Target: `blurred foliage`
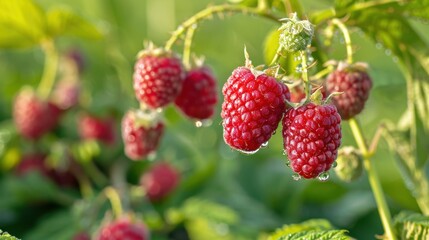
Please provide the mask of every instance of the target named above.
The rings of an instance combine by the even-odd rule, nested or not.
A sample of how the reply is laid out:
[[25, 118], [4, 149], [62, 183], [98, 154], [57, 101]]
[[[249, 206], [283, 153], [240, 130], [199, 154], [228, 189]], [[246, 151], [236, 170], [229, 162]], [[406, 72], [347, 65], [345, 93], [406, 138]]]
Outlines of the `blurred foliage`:
[[[35, 0], [0, 0], [0, 34], [0, 47], [8, 49], [0, 51], [0, 221], [1, 228], [25, 239], [70, 239], [78, 230], [96, 231], [94, 224], [105, 215], [93, 213], [96, 220], [88, 224], [85, 212], [69, 205], [80, 197], [79, 189], [60, 188], [36, 172], [25, 177], [15, 177], [12, 170], [23, 154], [39, 149], [48, 150], [55, 161], [61, 161], [61, 152], [64, 146], [70, 147], [72, 156], [83, 166], [85, 174], [96, 179], [94, 189], [81, 189], [91, 210], [108, 208], [94, 197], [111, 178], [118, 162], [124, 163], [128, 169], [126, 179], [135, 184], [152, 161], [125, 163], [120, 138], [115, 146], [106, 146], [99, 143], [80, 141], [76, 129], [76, 117], [79, 111], [88, 111], [100, 114], [113, 113], [119, 138], [120, 117], [129, 107], [138, 107], [132, 89], [132, 71], [136, 53], [143, 48], [143, 40], [151, 40], [161, 46], [179, 24], [208, 5], [225, 3], [221, 0], [187, 1], [161, 0], [132, 1], [106, 0]], [[332, 230], [332, 225], [324, 220], [312, 220], [299, 225], [290, 224], [313, 218], [327, 219], [340, 229], [349, 229], [349, 235], [359, 239], [371, 239], [382, 230], [375, 205], [365, 177], [347, 185], [332, 174], [329, 182], [309, 181], [294, 181], [291, 177], [292, 172], [286, 167], [281, 134], [277, 134], [271, 139], [268, 147], [250, 157], [233, 151], [223, 143], [220, 116], [216, 114], [211, 127], [197, 128], [173, 108], [166, 108], [167, 130], [155, 161], [167, 160], [179, 168], [183, 175], [181, 184], [173, 196], [160, 203], [150, 204], [142, 197], [133, 200], [150, 226], [162, 226], [166, 220], [178, 228], [165, 230], [175, 234], [183, 227], [192, 239], [253, 239], [261, 232], [271, 232], [285, 224], [280, 233], [295, 233], [280, 239], [302, 239], [295, 229], [306, 230], [316, 239], [348, 239], [342, 230]], [[319, 38], [313, 44], [323, 50], [312, 53], [316, 63], [314, 70], [320, 69], [326, 59], [343, 59], [345, 46], [342, 38], [336, 31], [330, 36], [325, 35], [328, 20], [334, 16], [348, 19], [345, 24], [351, 28], [352, 41], [355, 48], [355, 60], [368, 62], [374, 82], [374, 89], [360, 120], [365, 127], [367, 136], [372, 136], [382, 119], [398, 120], [406, 113], [400, 144], [394, 142], [382, 143], [374, 158], [393, 213], [405, 210], [420, 211], [415, 199], [406, 187], [418, 185], [413, 175], [419, 168], [424, 177], [427, 166], [429, 117], [428, 82], [429, 77], [427, 23], [428, 1], [393, 1], [370, 8], [365, 6], [375, 1], [328, 1], [287, 1], [291, 6], [284, 6], [280, 0], [267, 1], [276, 16], [283, 17], [292, 9], [314, 20], [317, 25]], [[48, 38], [55, 38], [59, 53], [76, 48], [84, 53], [86, 69], [81, 78], [83, 95], [80, 108], [67, 112], [56, 131], [35, 144], [18, 138], [10, 120], [12, 102], [16, 93], [24, 85], [37, 86], [43, 67], [43, 53], [37, 46]], [[246, 46], [255, 65], [269, 62], [277, 49], [278, 24], [251, 16], [227, 15], [199, 24], [195, 34], [192, 49], [197, 55], [204, 55], [218, 78], [218, 91], [233, 69], [244, 64], [242, 49]], [[420, 236], [427, 233], [427, 219], [421, 216], [400, 214], [396, 218], [396, 227], [402, 236]], [[412, 144], [399, 166], [394, 164], [390, 150], [399, 150], [403, 143]], [[281, 63], [287, 73], [297, 76], [295, 56], [291, 56]], [[343, 125], [343, 145], [354, 144], [348, 125]], [[229, 2], [251, 7], [258, 7], [257, 0], [233, 0]], [[168, 234], [154, 227], [154, 239], [166, 239]], [[404, 183], [400, 175], [405, 172], [409, 180]], [[329, 37], [331, 46], [323, 45]], [[180, 44], [174, 49], [181, 52]]]
[[406, 212], [401, 212], [395, 217], [394, 222], [397, 232], [401, 239], [429, 239], [429, 216], [424, 216], [418, 213]]

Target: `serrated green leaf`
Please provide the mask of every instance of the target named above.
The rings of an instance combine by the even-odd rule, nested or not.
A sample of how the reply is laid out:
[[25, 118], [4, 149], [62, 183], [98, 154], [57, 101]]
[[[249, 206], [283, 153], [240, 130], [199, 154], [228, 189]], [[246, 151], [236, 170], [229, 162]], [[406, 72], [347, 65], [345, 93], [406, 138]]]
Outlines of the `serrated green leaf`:
[[74, 221], [72, 214], [68, 210], [64, 211], [59, 211], [49, 215], [40, 220], [37, 225], [29, 232], [22, 238], [28, 240], [37, 240], [41, 239], [48, 240], [63, 240], [72, 239], [74, 234], [78, 231], [77, 226]]
[[278, 229], [273, 233], [269, 236], [267, 240], [275, 240], [280, 239], [285, 236], [295, 233], [304, 232], [302, 231], [318, 230], [322, 231], [323, 230], [329, 230], [333, 229], [333, 227], [330, 222], [324, 219], [313, 219], [297, 224], [292, 224], [286, 225], [279, 229]]
[[102, 37], [101, 31], [94, 25], [69, 9], [63, 8], [53, 8], [47, 12], [47, 24], [49, 35], [53, 37], [62, 36], [72, 36], [79, 37], [87, 39], [98, 39]]
[[405, 239], [409, 240], [414, 239], [416, 240], [421, 239], [429, 239], [429, 216], [424, 216], [418, 213], [404, 212], [400, 212], [394, 219], [394, 224], [397, 232], [400, 239]]
[[351, 238], [346, 235], [347, 231], [345, 230], [330, 230], [324, 231], [312, 230], [310, 231], [305, 231], [297, 233], [294, 233], [280, 237], [278, 240], [348, 240]]
[[46, 36], [46, 31], [45, 14], [43, 10], [31, 0], [0, 0], [0, 48], [20, 48], [31, 47], [40, 43]]

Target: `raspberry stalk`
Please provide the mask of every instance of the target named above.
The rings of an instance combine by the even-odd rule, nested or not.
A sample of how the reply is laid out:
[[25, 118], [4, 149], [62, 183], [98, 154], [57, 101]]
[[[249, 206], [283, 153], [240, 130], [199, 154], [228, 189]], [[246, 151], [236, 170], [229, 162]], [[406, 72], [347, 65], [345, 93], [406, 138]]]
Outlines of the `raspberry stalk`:
[[55, 82], [56, 72], [57, 72], [58, 64], [59, 57], [54, 44], [53, 40], [49, 40], [45, 42], [43, 42], [41, 47], [45, 54], [45, 62], [43, 74], [38, 86], [37, 91], [39, 95], [42, 99], [47, 99], [49, 96]]
[[364, 167], [367, 173], [369, 182], [376, 202], [382, 223], [387, 239], [396, 240], [391, 216], [382, 187], [373, 163], [370, 158], [373, 153], [369, 151], [363, 135], [362, 130], [359, 124], [355, 118], [351, 118], [349, 121], [350, 127], [356, 142], [362, 154]]
[[334, 25], [339, 28], [342, 33], [343, 34], [346, 46], [347, 56], [347, 62], [348, 64], [352, 64], [353, 63], [353, 59], [352, 54], [353, 56], [353, 51], [352, 47], [351, 40], [349, 32], [347, 28], [344, 24], [343, 22], [336, 18], [335, 18], [330, 22]]
[[105, 196], [108, 198], [111, 204], [114, 215], [114, 216], [119, 217], [121, 216], [123, 212], [121, 200], [119, 195], [117, 191], [112, 187], [106, 187], [104, 191]]

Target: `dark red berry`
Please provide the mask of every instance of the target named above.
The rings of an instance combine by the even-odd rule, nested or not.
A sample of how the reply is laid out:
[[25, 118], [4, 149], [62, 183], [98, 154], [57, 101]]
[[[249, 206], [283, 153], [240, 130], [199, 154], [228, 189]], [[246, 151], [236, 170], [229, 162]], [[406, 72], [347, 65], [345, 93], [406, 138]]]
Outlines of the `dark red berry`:
[[150, 239], [149, 237], [149, 233], [146, 226], [141, 222], [137, 220], [133, 221], [128, 218], [121, 218], [105, 225], [100, 229], [98, 234], [96, 238], [98, 240], [146, 240]]
[[341, 142], [341, 118], [334, 105], [316, 105], [312, 102], [295, 109], [293, 108], [288, 109], [283, 119], [283, 128], [284, 148], [287, 154], [292, 170], [305, 178], [313, 178], [317, 177], [322, 173], [328, 171], [331, 167], [337, 156], [337, 152]]
[[[295, 87], [291, 89], [291, 99], [290, 101], [294, 103], [300, 103], [306, 97], [303, 86], [295, 86]], [[322, 99], [326, 99], [327, 98], [327, 94], [325, 88], [315, 87], [313, 85], [311, 93], [312, 92], [313, 94], [316, 90], [321, 89]]]
[[73, 236], [73, 240], [89, 240], [91, 239], [88, 233], [84, 232], [80, 232], [78, 233]]
[[161, 200], [170, 194], [177, 186], [179, 182], [180, 176], [178, 171], [174, 167], [169, 164], [165, 162], [154, 164], [151, 169], [142, 176], [140, 182], [143, 188], [146, 190], [147, 196], [151, 201], [157, 201]]
[[214, 114], [214, 110], [218, 100], [217, 95], [217, 87], [216, 80], [213, 75], [211, 71], [208, 67], [199, 67], [189, 71], [183, 83], [182, 89], [179, 95], [175, 100], [176, 106], [180, 108], [183, 113], [187, 116], [194, 119], [202, 120], [210, 118]]
[[343, 93], [332, 97], [332, 101], [337, 108], [343, 120], [347, 120], [358, 114], [364, 109], [365, 103], [369, 96], [372, 85], [372, 81], [363, 64], [358, 63], [354, 65], [350, 65], [340, 64], [338, 69], [331, 73], [328, 77], [326, 83], [327, 91], [331, 93], [336, 92]]
[[290, 99], [290, 94], [288, 88], [283, 84], [278, 82], [275, 78], [262, 73], [254, 74], [250, 68], [244, 67], [236, 68], [223, 87], [224, 103], [223, 101], [221, 116], [223, 119], [223, 134], [225, 142], [233, 148], [245, 152], [253, 152], [259, 149], [262, 145], [268, 141], [276, 129], [285, 111], [286, 107], [285, 101]]
[[172, 53], [163, 51], [158, 49], [157, 54], [152, 51], [144, 51], [135, 64], [133, 77], [134, 81], [134, 89], [138, 100], [153, 109], [163, 107], [172, 102], [178, 95], [182, 87], [185, 76], [185, 72], [179, 58], [175, 57]]
[[15, 124], [19, 133], [23, 136], [29, 139], [37, 139], [54, 128], [57, 124], [61, 115], [61, 110], [54, 104], [43, 100], [38, 97], [32, 90], [27, 89], [22, 91], [16, 96], [13, 107], [13, 116]]
[[129, 158], [133, 160], [137, 160], [142, 159], [146, 157], [150, 154], [155, 152], [158, 147], [159, 143], [164, 131], [164, 126], [163, 122], [155, 117], [148, 115], [142, 111], [136, 110], [138, 111], [128, 111], [125, 115], [122, 121], [122, 137], [124, 142], [125, 148], [125, 153]]
[[89, 115], [84, 115], [79, 118], [78, 127], [79, 133], [82, 139], [91, 139], [98, 140], [106, 144], [112, 145], [115, 141], [115, 124], [114, 119], [110, 118], [101, 118]]

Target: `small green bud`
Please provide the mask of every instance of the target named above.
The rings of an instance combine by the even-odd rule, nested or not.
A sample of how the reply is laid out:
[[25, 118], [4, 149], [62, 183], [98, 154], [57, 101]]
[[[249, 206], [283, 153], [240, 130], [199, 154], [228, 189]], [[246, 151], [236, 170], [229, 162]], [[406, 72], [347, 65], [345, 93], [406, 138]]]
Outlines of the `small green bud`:
[[363, 171], [363, 164], [361, 155], [355, 148], [351, 147], [344, 147], [338, 151], [338, 157], [336, 163], [335, 172], [340, 179], [346, 182], [350, 182], [355, 180], [361, 176]]
[[289, 52], [295, 52], [299, 51], [306, 50], [311, 43], [312, 38], [314, 33], [314, 26], [307, 20], [300, 20], [294, 12], [292, 16], [293, 17], [285, 19], [281, 19], [287, 21], [279, 28], [280, 34], [279, 43], [282, 48]]

